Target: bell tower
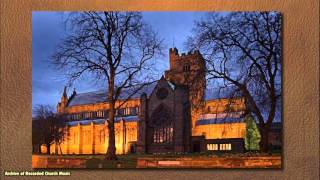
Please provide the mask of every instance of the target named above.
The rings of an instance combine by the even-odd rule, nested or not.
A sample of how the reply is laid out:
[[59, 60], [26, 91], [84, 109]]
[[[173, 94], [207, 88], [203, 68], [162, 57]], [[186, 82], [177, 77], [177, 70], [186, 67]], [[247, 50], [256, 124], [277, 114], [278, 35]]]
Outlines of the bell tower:
[[170, 69], [165, 72], [165, 78], [178, 85], [186, 85], [191, 86], [196, 82], [197, 82], [201, 83], [204, 88], [205, 85], [205, 63], [204, 59], [200, 53], [198, 49], [193, 52], [183, 53], [180, 56], [177, 48], [169, 48], [169, 53]]
[[170, 48], [169, 53], [170, 69], [165, 72], [165, 78], [170, 81], [178, 85], [184, 85], [188, 87], [189, 91], [189, 99], [192, 113], [190, 113], [196, 117], [192, 117], [193, 126], [198, 113], [197, 112], [202, 109], [203, 104], [203, 100], [206, 87], [205, 70], [205, 61], [201, 54], [199, 50], [191, 51], [187, 53], [182, 53], [180, 55], [177, 48]]

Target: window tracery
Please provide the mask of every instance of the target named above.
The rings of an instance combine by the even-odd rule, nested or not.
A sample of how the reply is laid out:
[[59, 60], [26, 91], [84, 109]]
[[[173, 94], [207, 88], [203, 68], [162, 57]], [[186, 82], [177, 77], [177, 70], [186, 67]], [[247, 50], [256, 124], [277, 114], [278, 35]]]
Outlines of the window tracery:
[[169, 143], [173, 142], [173, 131], [174, 133], [172, 117], [170, 112], [164, 105], [160, 105], [154, 112], [152, 115], [153, 136], [153, 143]]

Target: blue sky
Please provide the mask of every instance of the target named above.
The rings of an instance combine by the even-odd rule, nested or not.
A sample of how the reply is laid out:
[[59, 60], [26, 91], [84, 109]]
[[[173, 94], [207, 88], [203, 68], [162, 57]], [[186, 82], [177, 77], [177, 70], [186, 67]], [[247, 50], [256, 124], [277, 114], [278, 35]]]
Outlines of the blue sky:
[[[64, 13], [60, 12], [33, 12], [32, 15], [32, 105], [33, 107], [38, 104], [47, 104], [55, 107], [60, 99], [63, 89], [67, 82], [66, 78], [61, 71], [57, 70], [51, 65], [49, 57], [53, 54], [55, 48], [67, 34], [63, 22]], [[178, 48], [180, 53], [187, 51], [183, 45], [186, 39], [190, 34], [195, 21], [201, 18], [205, 13], [193, 12], [144, 12], [143, 15], [145, 21], [150, 24], [159, 35], [162, 40], [164, 38], [165, 56], [159, 61], [163, 63], [158, 64], [158, 69], [163, 71], [169, 68], [168, 49], [174, 46]], [[82, 79], [81, 81], [77, 81], [74, 86], [78, 92], [86, 92], [101, 89], [99, 86], [91, 83], [90, 79]], [[73, 89], [69, 89], [69, 94], [70, 94]]]

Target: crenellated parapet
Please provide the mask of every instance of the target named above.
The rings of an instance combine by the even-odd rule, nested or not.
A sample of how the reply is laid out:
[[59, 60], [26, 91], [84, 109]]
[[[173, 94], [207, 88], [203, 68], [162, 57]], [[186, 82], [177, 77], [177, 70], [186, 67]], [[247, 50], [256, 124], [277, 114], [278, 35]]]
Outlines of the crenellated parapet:
[[[205, 64], [204, 60], [199, 50], [190, 51], [187, 53], [181, 53], [180, 55], [177, 48], [170, 48], [169, 51], [170, 70], [175, 70], [177, 71], [182, 70], [183, 72], [183, 65], [189, 65], [191, 68], [191, 64], [194, 68], [196, 64], [197, 65], [201, 68], [204, 68], [204, 64]], [[187, 70], [186, 68], [185, 70]]]

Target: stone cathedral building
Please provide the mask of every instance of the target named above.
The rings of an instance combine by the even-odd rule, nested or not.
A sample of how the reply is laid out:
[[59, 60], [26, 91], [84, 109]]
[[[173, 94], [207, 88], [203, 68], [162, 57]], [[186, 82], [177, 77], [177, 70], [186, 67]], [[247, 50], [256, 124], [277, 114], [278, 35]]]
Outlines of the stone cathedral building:
[[[205, 77], [205, 62], [199, 51], [179, 54], [177, 48], [170, 48], [169, 53], [170, 69], [166, 71], [164, 76], [156, 82], [145, 87], [138, 93], [132, 96], [116, 113], [115, 134], [116, 150], [116, 154], [139, 153], [182, 153], [189, 152], [222, 151], [242, 152], [244, 149], [244, 139], [246, 132], [246, 125], [243, 121], [246, 109], [244, 98], [238, 97], [229, 98], [228, 89], [207, 89]], [[74, 90], [72, 94], [68, 97], [66, 87], [57, 108], [58, 113], [67, 115], [68, 119], [66, 126], [65, 138], [58, 148], [58, 144], [52, 144], [51, 149], [51, 153], [76, 154], [105, 154], [108, 146], [108, 135], [107, 122], [109, 105], [106, 99], [107, 95], [107, 91], [101, 91], [82, 93], [78, 93]], [[127, 92], [123, 92], [121, 96], [125, 99]]]

